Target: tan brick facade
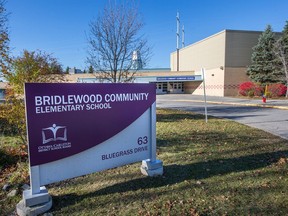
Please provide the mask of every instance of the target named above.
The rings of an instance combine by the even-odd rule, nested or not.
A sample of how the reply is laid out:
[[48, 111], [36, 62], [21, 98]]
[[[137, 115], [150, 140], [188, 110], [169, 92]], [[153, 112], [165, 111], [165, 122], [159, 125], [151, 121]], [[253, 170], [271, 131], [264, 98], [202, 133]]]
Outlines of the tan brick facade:
[[[246, 74], [246, 69], [250, 62], [252, 51], [252, 47], [257, 44], [259, 35], [263, 32], [251, 31], [225, 30], [179, 50], [179, 57], [177, 57], [177, 52], [171, 53], [171, 70], [173, 71], [177, 70], [177, 59], [179, 59], [179, 70], [192, 70], [197, 72], [195, 73], [200, 73], [201, 68], [206, 68], [206, 91], [207, 95], [220, 96], [234, 96], [238, 95], [238, 88], [241, 83], [249, 80]], [[202, 84], [196, 83], [190, 83], [186, 85], [185, 91], [195, 94], [203, 94], [203, 88]]]

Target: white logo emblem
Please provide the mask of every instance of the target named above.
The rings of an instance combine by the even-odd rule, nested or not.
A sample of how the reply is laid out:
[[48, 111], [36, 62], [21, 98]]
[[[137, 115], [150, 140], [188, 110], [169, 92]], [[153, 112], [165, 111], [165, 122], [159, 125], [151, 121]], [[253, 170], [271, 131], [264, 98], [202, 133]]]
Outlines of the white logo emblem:
[[56, 141], [58, 140], [63, 141], [67, 141], [67, 130], [66, 126], [58, 126], [55, 124], [53, 124], [52, 127], [44, 128], [42, 130], [42, 143], [45, 144], [51, 141]]

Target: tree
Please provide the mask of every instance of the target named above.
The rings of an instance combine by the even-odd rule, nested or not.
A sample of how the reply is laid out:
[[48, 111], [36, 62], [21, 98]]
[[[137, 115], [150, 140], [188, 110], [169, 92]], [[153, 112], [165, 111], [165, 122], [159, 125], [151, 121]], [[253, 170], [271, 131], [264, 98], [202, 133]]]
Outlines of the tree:
[[61, 65], [57, 61], [57, 60], [50, 55], [40, 51], [34, 51], [30, 52], [24, 49], [22, 56], [15, 58], [12, 63], [11, 68], [11, 72], [6, 74], [5, 77], [10, 84], [13, 90], [17, 94], [24, 94], [24, 83], [29, 82], [58, 82], [64, 79], [63, 75], [63, 71]]
[[56, 59], [45, 53], [39, 51], [35, 52], [30, 52], [25, 50], [21, 56], [13, 59], [11, 66], [11, 70], [5, 74], [4, 74], [7, 81], [9, 81], [9, 88], [7, 92], [6, 101], [5, 103], [1, 105], [0, 114], [0, 118], [7, 120], [9, 124], [15, 126], [17, 134], [22, 141], [21, 145], [27, 143], [26, 133], [25, 112], [25, 107], [23, 98], [24, 88], [24, 83], [29, 82], [59, 82], [64, 81], [63, 71], [61, 66]]
[[247, 68], [247, 73], [251, 80], [257, 83], [264, 85], [271, 83], [275, 83], [279, 82], [280, 78], [280, 72], [277, 68], [277, 60], [273, 51], [274, 46], [275, 42], [274, 34], [270, 25], [268, 25], [264, 32], [259, 36], [258, 43], [257, 45], [253, 47], [253, 51], [251, 59], [251, 65]]
[[11, 62], [11, 59], [9, 55], [9, 39], [7, 21], [8, 23], [8, 14], [4, 6], [5, 6], [6, 1], [4, 0], [0, 0], [0, 77], [4, 77], [2, 76], [9, 71], [9, 67]]
[[92, 73], [94, 73], [94, 69], [92, 65], [90, 65], [88, 69], [88, 73], [94, 74]]
[[65, 74], [69, 74], [70, 67], [68, 65], [65, 70]]
[[150, 49], [147, 44], [147, 40], [139, 33], [143, 26], [143, 23], [140, 19], [139, 14], [135, 6], [127, 3], [124, 5], [119, 5], [111, 4], [105, 7], [103, 13], [99, 15], [96, 21], [90, 23], [90, 33], [88, 37], [88, 43], [89, 45], [87, 62], [94, 67], [95, 70], [98, 77], [104, 81], [113, 82], [132, 82], [137, 69], [132, 69], [132, 57], [133, 51], [138, 51], [141, 55], [143, 66], [147, 63], [150, 53]]
[[[283, 80], [285, 80], [286, 85], [288, 88], [288, 21], [286, 21], [286, 24], [282, 32], [283, 33], [281, 37], [276, 41], [274, 48], [274, 53], [281, 63], [281, 67], [280, 69], [283, 73]], [[286, 91], [286, 97], [288, 97], [288, 91]]]

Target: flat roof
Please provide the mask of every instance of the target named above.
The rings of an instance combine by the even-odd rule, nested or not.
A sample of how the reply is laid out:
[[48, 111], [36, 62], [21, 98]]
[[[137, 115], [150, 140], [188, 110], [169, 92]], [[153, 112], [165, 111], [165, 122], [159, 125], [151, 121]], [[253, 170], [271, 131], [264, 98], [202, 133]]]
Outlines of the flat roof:
[[[229, 32], [234, 33], [232, 32], [239, 33], [247, 33], [251, 34], [252, 33], [261, 35], [259, 34], [261, 34], [265, 31], [263, 29], [263, 31], [247, 30], [235, 30], [229, 29], [225, 29], [221, 31], [209, 36], [198, 41], [188, 45], [184, 47], [179, 49], [180, 50], [181, 50], [185, 49], [202, 42], [207, 40], [216, 36], [224, 33]], [[279, 32], [272, 32], [276, 35], [280, 35], [283, 33]], [[176, 51], [175, 51], [170, 54], [176, 53]]]
[[153, 72], [170, 72], [171, 70], [171, 68], [142, 68], [144, 69], [137, 70], [136, 73], [140, 73]]

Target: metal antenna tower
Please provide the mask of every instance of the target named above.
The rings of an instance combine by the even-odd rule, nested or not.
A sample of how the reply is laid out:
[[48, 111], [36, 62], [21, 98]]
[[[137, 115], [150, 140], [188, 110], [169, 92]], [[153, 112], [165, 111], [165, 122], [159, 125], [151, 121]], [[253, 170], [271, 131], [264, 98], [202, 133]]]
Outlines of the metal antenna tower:
[[176, 42], [177, 58], [177, 71], [179, 71], [179, 40], [180, 36], [179, 32], [180, 28], [179, 30], [180, 26], [180, 21], [179, 12], [177, 12], [176, 19], [177, 26], [176, 37]]
[[182, 49], [185, 45], [185, 37], [184, 24], [182, 27]]
[[177, 12], [176, 19], [177, 28], [176, 35], [176, 48], [178, 51], [179, 47], [179, 43], [180, 33], [179, 35], [180, 28], [179, 30], [180, 26], [180, 21], [179, 12]]

